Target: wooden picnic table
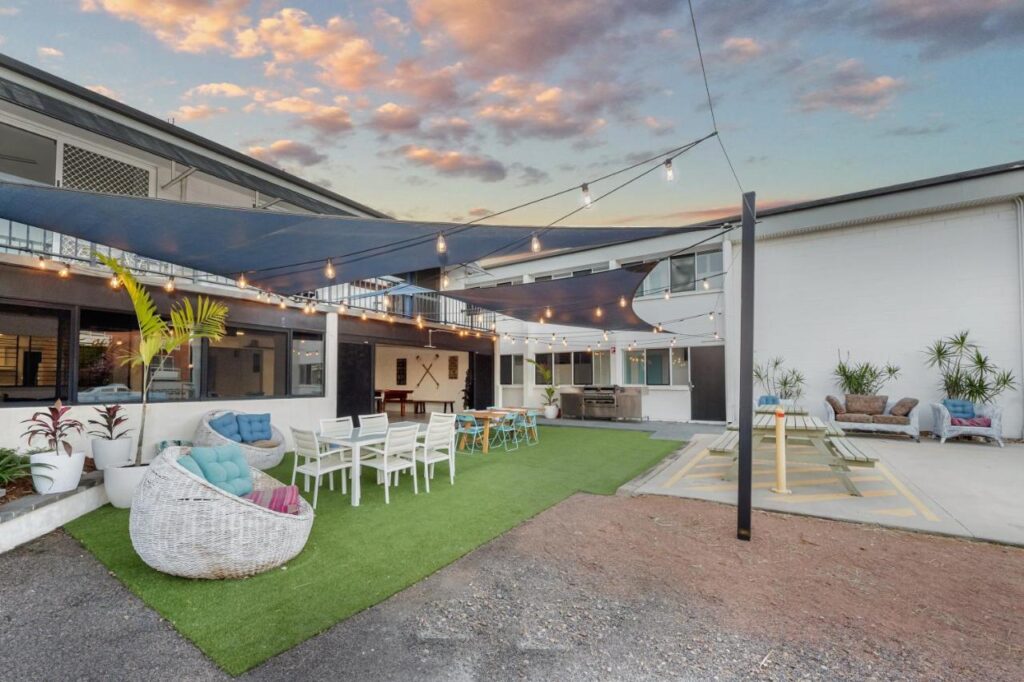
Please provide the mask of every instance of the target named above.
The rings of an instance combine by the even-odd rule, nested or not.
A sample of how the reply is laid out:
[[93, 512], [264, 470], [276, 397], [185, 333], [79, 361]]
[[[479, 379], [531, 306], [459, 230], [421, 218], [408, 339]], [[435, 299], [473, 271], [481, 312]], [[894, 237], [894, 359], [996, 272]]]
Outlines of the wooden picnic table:
[[[491, 423], [499, 421], [506, 415], [512, 412], [516, 412], [528, 415], [537, 412], [535, 408], [515, 407], [506, 407], [498, 408], [496, 407], [485, 410], [469, 410], [460, 412], [459, 415], [470, 415], [483, 422], [483, 438], [482, 451], [485, 455], [489, 452], [490, 434]], [[465, 448], [466, 434], [462, 434], [457, 448], [461, 450]]]
[[[756, 414], [770, 414], [774, 415], [774, 414], [779, 405], [759, 405], [754, 410]], [[785, 414], [804, 415], [810, 414], [806, 408], [794, 406], [784, 408]]]

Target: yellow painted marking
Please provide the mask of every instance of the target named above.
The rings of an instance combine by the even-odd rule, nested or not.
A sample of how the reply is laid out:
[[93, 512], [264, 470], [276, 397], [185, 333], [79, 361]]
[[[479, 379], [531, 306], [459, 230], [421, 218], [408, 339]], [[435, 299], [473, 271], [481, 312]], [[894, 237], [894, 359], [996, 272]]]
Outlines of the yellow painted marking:
[[897, 508], [893, 508], [877, 510], [872, 510], [872, 513], [877, 514], [896, 517], [909, 517], [916, 516], [916, 513], [912, 507], [899, 507]]
[[[847, 500], [854, 496], [844, 493], [825, 493], [821, 494], [813, 494], [782, 496], [772, 499], [777, 501], [793, 503], [820, 502]], [[898, 496], [898, 491], [889, 489], [875, 490], [862, 491], [862, 496], [865, 498]]]
[[709, 451], [705, 448], [692, 459], [661, 486], [664, 488], [668, 488], [672, 486], [682, 478], [699, 462], [708, 455]]
[[890, 482], [917, 510], [926, 519], [933, 522], [939, 522], [939, 517], [935, 514], [925, 505], [913, 493], [880, 462], [876, 463], [876, 469], [886, 477]]
[[[788, 483], [790, 487], [802, 487], [818, 485], [840, 484], [838, 477], [827, 477], [825, 478], [817, 478], [790, 480]], [[737, 487], [735, 482], [706, 486], [696, 486], [691, 489], [695, 491], [712, 492], [720, 492], [733, 490]], [[856, 483], [882, 481], [883, 477], [873, 476], [851, 476], [850, 480]], [[775, 481], [755, 482], [752, 486], [755, 489], [769, 489], [775, 486]]]

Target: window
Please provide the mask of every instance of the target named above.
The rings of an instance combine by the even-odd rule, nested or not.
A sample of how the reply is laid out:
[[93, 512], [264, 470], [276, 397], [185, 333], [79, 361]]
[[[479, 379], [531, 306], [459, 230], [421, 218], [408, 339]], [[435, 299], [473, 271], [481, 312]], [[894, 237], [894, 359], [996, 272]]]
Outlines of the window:
[[500, 384], [504, 386], [513, 385], [521, 385], [523, 382], [523, 355], [518, 355], [502, 354], [500, 357]]
[[52, 402], [58, 398], [67, 399], [67, 353], [68, 315], [51, 311], [13, 306], [0, 306], [0, 403], [37, 402]]
[[535, 372], [535, 376], [534, 381], [536, 385], [552, 385], [553, 359], [553, 353], [537, 353], [534, 358]]
[[[299, 332], [293, 332], [292, 339], [291, 395], [300, 396], [318, 396], [324, 394], [324, 346], [323, 337], [318, 334]], [[400, 362], [405, 363], [403, 358]]]
[[[645, 279], [641, 290], [643, 295], [661, 294], [668, 290], [674, 293], [703, 290], [703, 282], [707, 279], [708, 289], [721, 289], [723, 280], [723, 259], [721, 249], [694, 254], [685, 254], [660, 261]], [[622, 264], [624, 268], [630, 264]]]
[[671, 348], [671, 364], [672, 386], [689, 386], [688, 348]]
[[554, 366], [553, 379], [555, 385], [571, 385], [573, 382], [572, 367], [572, 352], [554, 353]]
[[207, 385], [207, 396], [214, 398], [264, 397], [286, 395], [287, 337], [286, 333], [229, 327], [226, 335], [219, 341], [210, 341], [208, 350]]
[[664, 260], [657, 264], [644, 280], [642, 292], [645, 294], [656, 294], [661, 293], [667, 290], [669, 286], [669, 265], [668, 261]]
[[6, 174], [54, 186], [56, 178], [56, 141], [27, 131], [4, 124], [0, 124], [0, 174]]
[[680, 255], [670, 259], [670, 269], [671, 291], [674, 293], [692, 291], [695, 289], [695, 258], [693, 254]]
[[669, 349], [647, 349], [645, 367], [647, 385], [659, 386], [670, 384], [670, 372]]
[[709, 289], [722, 289], [724, 277], [723, 273], [724, 267], [723, 255], [721, 250], [717, 250], [696, 254], [696, 278], [701, 284], [701, 288], [703, 288], [703, 282], [706, 278]]
[[606, 386], [611, 384], [611, 355], [609, 351], [596, 351], [592, 353], [593, 375], [593, 385]]
[[[129, 365], [122, 361], [138, 350], [141, 337], [135, 315], [85, 309], [81, 313], [78, 341], [78, 366], [77, 399], [78, 403], [99, 404], [141, 402], [144, 373], [141, 365]], [[188, 400], [198, 398], [198, 387], [200, 347], [198, 342], [191, 347], [185, 346], [169, 354], [157, 356], [150, 367], [151, 379], [149, 393], [149, 401]]]
[[642, 385], [646, 383], [644, 354], [644, 350], [628, 350], [623, 353], [623, 383], [627, 385]]
[[553, 280], [551, 275], [541, 275], [534, 278], [534, 282], [538, 282], [547, 281]]
[[587, 352], [575, 352], [573, 355], [573, 384], [580, 385], [593, 385], [593, 361], [592, 354]]

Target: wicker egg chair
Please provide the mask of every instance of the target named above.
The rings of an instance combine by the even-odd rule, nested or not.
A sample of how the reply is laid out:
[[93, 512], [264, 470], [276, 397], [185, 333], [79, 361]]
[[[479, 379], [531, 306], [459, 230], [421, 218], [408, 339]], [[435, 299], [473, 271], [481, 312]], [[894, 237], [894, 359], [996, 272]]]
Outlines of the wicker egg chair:
[[[147, 565], [161, 572], [188, 578], [217, 579], [247, 577], [278, 567], [296, 556], [304, 548], [314, 520], [314, 512], [307, 502], [300, 498], [300, 511], [297, 515], [275, 512], [220, 489], [183, 468], [177, 461], [189, 449], [171, 446], [153, 461], [134, 495], [130, 515], [129, 534], [136, 552]], [[255, 490], [271, 489], [283, 484], [254, 468], [252, 473]]]
[[246, 443], [237, 442], [220, 434], [209, 425], [209, 421], [232, 411], [226, 410], [215, 410], [203, 415], [196, 429], [193, 441], [196, 446], [216, 446], [228, 444], [233, 444], [240, 447], [245, 458], [252, 467], [263, 470], [272, 468], [280, 464], [286, 451], [286, 444], [284, 436], [277, 428], [272, 426], [273, 440], [277, 445], [270, 447], [262, 447]]

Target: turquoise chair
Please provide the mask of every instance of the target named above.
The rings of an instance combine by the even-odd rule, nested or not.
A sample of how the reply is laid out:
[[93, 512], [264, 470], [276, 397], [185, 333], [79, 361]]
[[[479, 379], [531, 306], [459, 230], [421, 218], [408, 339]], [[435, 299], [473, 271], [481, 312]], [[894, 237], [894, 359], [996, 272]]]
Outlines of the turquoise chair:
[[479, 424], [473, 415], [459, 415], [457, 418], [456, 438], [457, 442], [462, 440], [465, 436], [469, 441], [469, 451], [475, 452], [478, 441], [482, 444], [484, 431], [484, 427]]
[[[519, 447], [519, 429], [517, 421], [520, 413], [512, 412], [504, 415], [497, 424], [491, 426], [492, 445], [496, 444], [500, 441], [506, 451], [517, 450]], [[510, 448], [510, 441], [515, 446]]]
[[520, 421], [524, 440], [527, 446], [535, 445], [539, 443], [539, 433], [536, 420], [537, 414], [531, 411], [524, 414], [520, 412]]

